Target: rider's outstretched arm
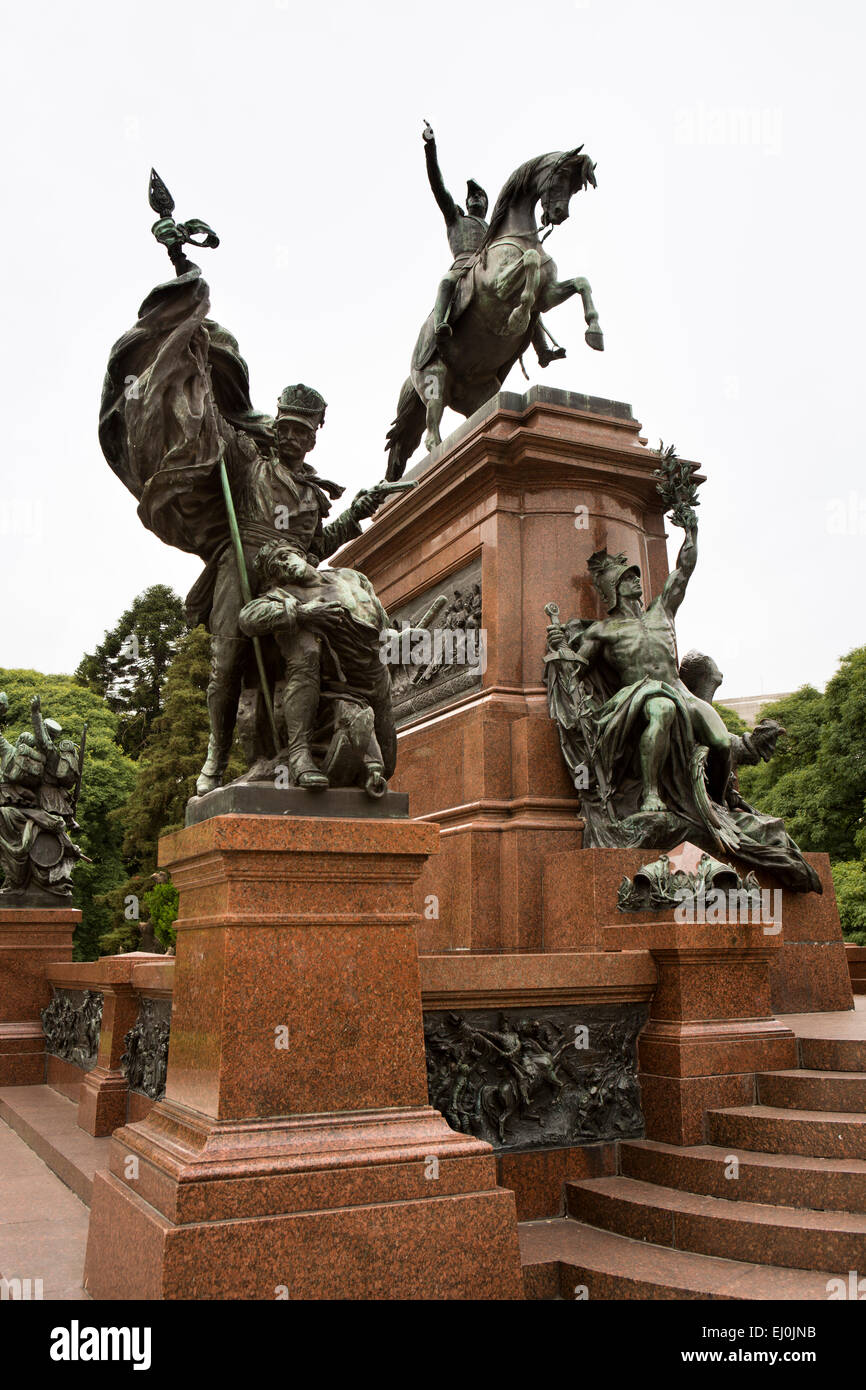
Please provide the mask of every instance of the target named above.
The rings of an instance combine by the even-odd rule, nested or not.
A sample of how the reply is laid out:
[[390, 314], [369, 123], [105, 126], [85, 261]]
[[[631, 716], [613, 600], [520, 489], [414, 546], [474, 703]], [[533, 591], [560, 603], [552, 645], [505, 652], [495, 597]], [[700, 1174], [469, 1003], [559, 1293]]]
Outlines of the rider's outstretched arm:
[[455, 221], [457, 216], [457, 210], [456, 205], [452, 197], [445, 187], [438, 162], [435, 139], [432, 129], [427, 125], [423, 133], [426, 162], [429, 182], [437, 203], [448, 225]]
[[48, 752], [54, 747], [45, 726], [41, 710], [40, 698], [36, 696], [31, 699], [31, 722], [37, 746], [44, 752]]
[[685, 595], [687, 584], [696, 566], [697, 556], [697, 524], [685, 528], [685, 538], [679, 552], [675, 569], [667, 576], [661, 597], [662, 603], [669, 615], [673, 616], [678, 609]]

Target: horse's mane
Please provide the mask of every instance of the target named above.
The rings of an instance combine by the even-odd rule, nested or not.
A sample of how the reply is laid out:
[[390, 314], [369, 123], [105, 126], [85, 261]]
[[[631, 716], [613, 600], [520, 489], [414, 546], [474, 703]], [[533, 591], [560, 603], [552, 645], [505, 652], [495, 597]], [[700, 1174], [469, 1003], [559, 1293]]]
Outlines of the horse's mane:
[[540, 167], [550, 161], [556, 161], [561, 157], [560, 152], [551, 152], [526, 161], [513, 172], [502, 187], [496, 201], [490, 220], [488, 229], [479, 249], [483, 250], [496, 238], [512, 203], [517, 199], [527, 194]]

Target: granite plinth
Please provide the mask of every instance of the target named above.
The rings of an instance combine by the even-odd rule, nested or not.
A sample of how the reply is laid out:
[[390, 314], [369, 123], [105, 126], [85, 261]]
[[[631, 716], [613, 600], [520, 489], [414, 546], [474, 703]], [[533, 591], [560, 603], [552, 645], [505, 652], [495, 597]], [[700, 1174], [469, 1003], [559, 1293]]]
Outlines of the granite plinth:
[[61, 895], [53, 894], [37, 888], [32, 888], [21, 892], [12, 890], [6, 891], [0, 891], [0, 911], [7, 908], [47, 910], [68, 910], [72, 908], [72, 893]]
[[86, 1287], [95, 1298], [522, 1298], [514, 1195], [496, 1186], [495, 1160], [490, 1145], [452, 1130], [427, 1100], [413, 885], [423, 862], [436, 848], [436, 827], [403, 820], [356, 821], [245, 815], [216, 817], [163, 838], [159, 856], [181, 893], [166, 1095], [141, 1121], [122, 1127], [112, 1138], [110, 1173], [96, 1179], [86, 1266]]
[[670, 1144], [690, 1145], [704, 1142], [709, 1109], [754, 1103], [757, 1072], [797, 1066], [797, 1045], [794, 1033], [773, 1015], [769, 979], [770, 961], [782, 948], [781, 934], [768, 934], [763, 924], [749, 922], [718, 924], [674, 922], [657, 913], [656, 920], [617, 929], [623, 948], [641, 943], [652, 953], [659, 979], [650, 1007], [650, 1019], [638, 1042], [639, 1078], [647, 1138]]
[[[579, 850], [582, 832], [577, 799], [564, 766], [542, 683], [548, 601], [560, 601], [564, 615], [603, 616], [585, 563], [595, 549], [624, 550], [642, 569], [648, 599], [659, 593], [668, 571], [662, 506], [652, 474], [658, 458], [647, 449], [629, 405], [536, 387], [525, 395], [503, 392], [452, 434], [417, 470], [418, 487], [381, 509], [367, 531], [341, 550], [338, 563], [358, 566], [371, 580], [390, 614], [415, 617], [441, 595], [452, 598], [471, 570], [480, 586], [487, 665], [476, 686], [466, 691], [445, 671], [417, 685], [417, 711], [404, 717], [393, 787], [409, 793], [414, 815], [441, 826], [441, 853], [420, 875], [416, 892], [422, 952], [548, 950], [543, 874], [545, 859], [558, 851]], [[439, 902], [438, 916], [423, 915], [424, 901], [433, 896]], [[593, 949], [569, 940], [562, 949]]]
[[46, 976], [47, 967], [54, 960], [71, 959], [73, 933], [81, 918], [81, 912], [70, 907], [9, 906], [7, 900], [0, 909], [0, 1086], [40, 1084], [45, 1078], [45, 1046], [40, 1011], [50, 1002], [51, 992]]
[[[781, 947], [769, 958], [770, 997], [774, 1012], [824, 1012], [853, 1008], [851, 982], [828, 856], [811, 853], [805, 856], [821, 878], [822, 894], [783, 891], [771, 874], [755, 870], [761, 888], [780, 896], [767, 898], [767, 906], [780, 920], [767, 922], [767, 940], [774, 930]], [[616, 893], [624, 877], [632, 879], [637, 871], [656, 856], [653, 851], [625, 849], [591, 849], [547, 855], [543, 871], [545, 950], [638, 950], [651, 948], [657, 926], [665, 914], [648, 908], [637, 912], [619, 912]], [[730, 857], [729, 861], [743, 876], [750, 867]]]
[[312, 817], [366, 819], [408, 819], [408, 794], [388, 791], [381, 798], [370, 797], [362, 788], [329, 788], [311, 791], [296, 787], [279, 788], [266, 781], [232, 784], [218, 788], [201, 797], [194, 797], [187, 803], [185, 822], [187, 828], [216, 816], [231, 815], [267, 815], [308, 818]]

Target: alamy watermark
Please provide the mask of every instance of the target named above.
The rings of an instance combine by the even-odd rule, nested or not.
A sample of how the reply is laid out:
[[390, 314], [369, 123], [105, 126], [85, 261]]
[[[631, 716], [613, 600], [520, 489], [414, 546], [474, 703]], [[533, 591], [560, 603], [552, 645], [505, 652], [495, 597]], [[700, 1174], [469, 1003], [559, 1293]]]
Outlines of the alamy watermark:
[[43, 1284], [43, 1278], [0, 1277], [0, 1301], [40, 1301], [44, 1299]]
[[380, 659], [385, 665], [426, 667], [432, 664], [436, 667], [458, 665], [477, 667], [483, 675], [487, 667], [487, 634], [484, 628], [459, 628], [413, 629], [408, 623], [399, 630], [387, 630], [380, 635]]
[[44, 534], [44, 511], [41, 499], [14, 496], [9, 498], [0, 498], [0, 536], [12, 537], [17, 536], [33, 540], [41, 540]]
[[751, 146], [760, 149], [765, 156], [779, 156], [782, 150], [782, 110], [778, 107], [709, 107], [700, 102], [693, 106], [678, 108], [674, 114], [674, 140], [677, 145], [732, 147]]
[[829, 499], [826, 504], [826, 529], [829, 534], [859, 536], [866, 535], [866, 495], [852, 490], [846, 498], [836, 497]]
[[754, 923], [763, 925], [765, 935], [778, 935], [782, 926], [782, 889], [732, 888], [726, 892], [721, 889], [695, 892], [684, 888], [677, 889], [674, 896], [679, 900], [673, 914], [675, 922], [691, 924], [733, 924]]

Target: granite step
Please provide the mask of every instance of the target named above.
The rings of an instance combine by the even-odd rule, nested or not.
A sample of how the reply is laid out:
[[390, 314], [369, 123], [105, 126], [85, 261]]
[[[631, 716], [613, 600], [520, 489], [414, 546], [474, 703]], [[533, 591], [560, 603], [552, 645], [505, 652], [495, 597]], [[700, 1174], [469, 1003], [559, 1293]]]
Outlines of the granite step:
[[712, 1144], [731, 1146], [736, 1149], [758, 1150], [767, 1153], [788, 1154], [837, 1159], [849, 1158], [866, 1159], [866, 1114], [791, 1109], [779, 1106], [755, 1105], [708, 1111], [706, 1116], [707, 1138]]
[[585, 1290], [591, 1300], [827, 1300], [829, 1280], [839, 1275], [829, 1272], [786, 1268], [690, 1253], [629, 1238], [570, 1219], [523, 1223], [519, 1231], [527, 1298], [573, 1300]]
[[86, 1205], [90, 1204], [94, 1172], [107, 1170], [111, 1137], [94, 1138], [77, 1125], [78, 1108], [76, 1104], [45, 1084], [0, 1088], [0, 1117]]
[[866, 1114], [866, 1074], [847, 1071], [836, 1071], [800, 1069], [761, 1073], [757, 1075], [758, 1097], [760, 1104], [791, 1109]]
[[825, 1038], [800, 1035], [798, 1039], [801, 1068], [837, 1072], [859, 1072], [866, 1073], [866, 1038], [847, 1037]]
[[[798, 1155], [768, 1153], [708, 1145], [685, 1148], [649, 1140], [622, 1142], [620, 1152], [622, 1175], [646, 1182], [723, 1199], [819, 1210], [866, 1212], [866, 1159], [829, 1159]], [[728, 1176], [732, 1171], [731, 1156], [738, 1159], [737, 1177]]]
[[861, 1268], [866, 1260], [866, 1214], [843, 1211], [827, 1212], [722, 1199], [661, 1186], [626, 1177], [608, 1177], [567, 1182], [566, 1205], [568, 1215], [579, 1221], [640, 1240], [697, 1254], [807, 1270], [828, 1269], [839, 1275]]

